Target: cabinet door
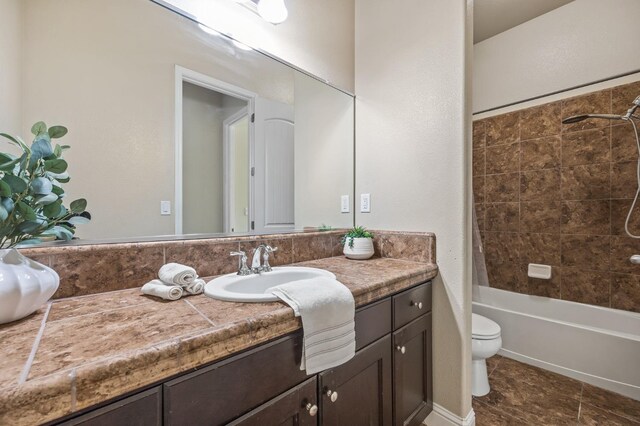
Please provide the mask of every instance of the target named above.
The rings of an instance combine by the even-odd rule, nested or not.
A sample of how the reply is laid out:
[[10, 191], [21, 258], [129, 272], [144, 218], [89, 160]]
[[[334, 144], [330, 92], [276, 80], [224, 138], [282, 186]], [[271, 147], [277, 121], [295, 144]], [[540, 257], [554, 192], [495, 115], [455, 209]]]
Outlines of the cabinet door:
[[320, 384], [321, 424], [335, 426], [392, 425], [392, 374], [391, 335], [385, 337], [357, 352], [354, 358], [342, 365], [320, 374]]
[[433, 404], [432, 397], [432, 370], [431, 329], [432, 319], [430, 313], [413, 321], [393, 334], [394, 346], [393, 354], [394, 362], [394, 422], [396, 426], [404, 425], [408, 426], [419, 425], [427, 416], [431, 412]]
[[317, 379], [313, 377], [279, 396], [266, 403], [229, 424], [235, 426], [259, 426], [270, 425], [313, 426], [317, 425], [318, 413], [317, 399], [316, 395]]
[[62, 423], [59, 425], [66, 426], [78, 425], [87, 426], [110, 426], [114, 425], [125, 426], [157, 426], [162, 424], [161, 405], [161, 388], [157, 387], [113, 403]]

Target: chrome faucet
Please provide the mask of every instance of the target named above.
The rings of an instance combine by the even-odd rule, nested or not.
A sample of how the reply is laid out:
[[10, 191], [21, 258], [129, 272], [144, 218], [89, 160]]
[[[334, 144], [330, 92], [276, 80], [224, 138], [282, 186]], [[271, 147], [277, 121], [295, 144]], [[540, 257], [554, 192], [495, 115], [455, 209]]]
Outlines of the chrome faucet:
[[247, 257], [245, 252], [243, 251], [239, 251], [237, 252], [231, 252], [230, 255], [233, 256], [238, 256], [239, 258], [239, 269], [237, 273], [237, 275], [242, 276], [252, 275], [252, 271], [247, 265]]
[[253, 250], [253, 255], [251, 267], [251, 271], [256, 274], [259, 274], [263, 272], [270, 272], [272, 269], [269, 263], [269, 255], [278, 249], [265, 244], [261, 244]]

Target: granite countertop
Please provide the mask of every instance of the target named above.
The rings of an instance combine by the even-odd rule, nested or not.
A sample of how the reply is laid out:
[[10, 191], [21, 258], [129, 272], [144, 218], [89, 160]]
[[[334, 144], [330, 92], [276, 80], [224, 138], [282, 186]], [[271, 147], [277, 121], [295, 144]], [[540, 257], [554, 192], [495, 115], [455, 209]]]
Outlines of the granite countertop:
[[[302, 327], [291, 308], [281, 302], [265, 303], [237, 303], [214, 300], [203, 295], [187, 297], [175, 302], [168, 302], [142, 295], [138, 288], [51, 301], [27, 319], [0, 326], [0, 424], [38, 424], [59, 418], [177, 374], [289, 333]], [[329, 270], [353, 292], [358, 307], [432, 278], [438, 273], [436, 264], [386, 258], [377, 258], [366, 261], [352, 261], [342, 257], [330, 257], [296, 264]]]

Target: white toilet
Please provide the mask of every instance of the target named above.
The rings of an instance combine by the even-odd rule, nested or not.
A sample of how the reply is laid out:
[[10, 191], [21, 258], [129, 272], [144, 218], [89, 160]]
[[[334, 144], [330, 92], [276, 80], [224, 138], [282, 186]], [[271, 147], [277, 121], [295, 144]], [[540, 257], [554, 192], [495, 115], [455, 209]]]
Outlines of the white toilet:
[[472, 394], [475, 396], [482, 396], [488, 394], [490, 389], [486, 364], [486, 359], [497, 354], [502, 344], [500, 326], [492, 320], [474, 313], [472, 315]]

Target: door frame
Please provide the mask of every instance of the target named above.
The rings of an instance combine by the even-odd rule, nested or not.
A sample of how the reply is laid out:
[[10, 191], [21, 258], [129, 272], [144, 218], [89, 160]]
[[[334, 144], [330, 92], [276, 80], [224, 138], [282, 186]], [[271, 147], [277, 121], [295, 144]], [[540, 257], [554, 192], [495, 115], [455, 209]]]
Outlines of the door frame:
[[[224, 120], [223, 123], [223, 197], [225, 201], [223, 211], [223, 220], [224, 232], [231, 233], [231, 216], [235, 209], [235, 199], [232, 188], [235, 188], [235, 174], [231, 173], [233, 168], [233, 162], [232, 161], [235, 157], [235, 144], [231, 144], [230, 129], [231, 126], [245, 117], [250, 118], [247, 106]], [[247, 229], [249, 229], [250, 219], [247, 215]], [[249, 187], [249, 201], [251, 201], [251, 190]], [[249, 128], [251, 123], [248, 119]], [[248, 160], [250, 163], [250, 154]]]
[[[247, 111], [250, 116], [254, 113], [257, 94], [201, 73], [186, 68], [175, 64], [175, 108], [174, 112], [175, 126], [174, 138], [175, 142], [174, 183], [174, 200], [175, 234], [180, 236], [183, 232], [183, 193], [182, 189], [183, 179], [183, 83], [186, 82], [214, 91], [247, 101]], [[253, 126], [250, 125], [249, 134], [250, 167], [253, 167], [254, 135]], [[250, 220], [252, 220], [253, 210], [253, 184], [251, 184], [249, 204]]]

